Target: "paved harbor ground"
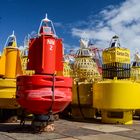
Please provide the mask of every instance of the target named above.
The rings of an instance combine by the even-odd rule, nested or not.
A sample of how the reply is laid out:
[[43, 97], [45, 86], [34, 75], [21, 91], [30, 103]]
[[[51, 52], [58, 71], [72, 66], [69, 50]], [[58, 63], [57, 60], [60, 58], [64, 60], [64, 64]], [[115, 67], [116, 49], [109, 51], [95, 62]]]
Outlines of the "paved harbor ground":
[[15, 123], [1, 123], [0, 126], [0, 140], [136, 140], [140, 139], [140, 120], [138, 119], [133, 121], [135, 122], [131, 125], [118, 125], [112, 124], [114, 125], [108, 124], [103, 124], [99, 121], [84, 121], [80, 122], [69, 120], [60, 119], [57, 121], [55, 121], [55, 130], [54, 132], [46, 133], [48, 132], [38, 133], [33, 133], [30, 128], [31, 128], [30, 123], [28, 120], [23, 128], [19, 124], [19, 122]]

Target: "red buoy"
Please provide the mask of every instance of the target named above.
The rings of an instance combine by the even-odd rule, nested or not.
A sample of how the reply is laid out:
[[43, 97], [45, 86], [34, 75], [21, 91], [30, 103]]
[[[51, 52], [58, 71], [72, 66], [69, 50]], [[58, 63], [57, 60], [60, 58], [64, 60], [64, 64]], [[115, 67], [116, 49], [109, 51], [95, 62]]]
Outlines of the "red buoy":
[[[63, 50], [62, 39], [61, 39], [56, 36], [54, 28], [51, 20], [49, 20], [46, 16], [46, 18], [42, 20], [39, 28], [38, 35], [30, 40], [29, 45], [28, 61], [27, 68], [29, 70], [34, 70], [36, 74], [29, 76], [25, 76], [25, 75], [17, 77], [17, 90], [16, 97], [18, 102], [24, 110], [31, 113], [35, 115], [35, 119], [33, 122], [39, 121], [44, 122], [44, 118], [46, 119], [44, 124], [42, 126], [46, 125], [46, 121], [50, 120], [51, 117], [49, 116], [51, 111], [51, 114], [57, 113], [64, 110], [67, 106], [72, 100], [72, 79], [68, 77], [58, 76], [54, 75], [59, 71], [63, 71]], [[47, 115], [50, 117], [42, 117], [42, 115]], [[32, 123], [35, 124], [37, 123]]]

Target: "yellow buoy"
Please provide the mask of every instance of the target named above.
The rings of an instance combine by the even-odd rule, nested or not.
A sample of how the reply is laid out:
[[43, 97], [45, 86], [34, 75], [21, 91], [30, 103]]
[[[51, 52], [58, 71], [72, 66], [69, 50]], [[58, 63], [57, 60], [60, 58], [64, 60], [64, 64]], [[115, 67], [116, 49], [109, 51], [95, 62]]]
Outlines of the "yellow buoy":
[[77, 52], [76, 54], [77, 56], [75, 59], [73, 66], [73, 80], [74, 78], [73, 86], [72, 91], [73, 89], [73, 97], [71, 105], [72, 107], [72, 115], [75, 117], [81, 117], [81, 116], [85, 118], [92, 118], [94, 117], [93, 98], [93, 91], [92, 86], [94, 81], [100, 78], [100, 74], [98, 70], [97, 64], [94, 61], [91, 54], [90, 49], [88, 46], [88, 41], [90, 40], [85, 39], [81, 39], [80, 42], [80, 47]]
[[5, 45], [5, 47], [2, 54], [0, 61], [0, 65], [1, 67], [0, 72], [0, 76], [4, 78], [16, 78], [17, 75], [21, 75], [22, 73], [22, 69], [20, 57], [20, 52], [18, 48], [17, 47], [16, 38], [14, 34], [13, 34], [9, 36]]
[[22, 70], [21, 64], [20, 53], [19, 49], [17, 48], [16, 37], [13, 32], [13, 34], [9, 36], [6, 42], [2, 55], [0, 59], [0, 93], [0, 109], [12, 109], [19, 108], [19, 105], [17, 104], [15, 95], [16, 89], [16, 77], [17, 75], [21, 75], [23, 73]]
[[117, 36], [114, 36], [111, 41], [110, 46], [110, 48], [106, 49], [103, 53], [103, 76], [104, 80], [100, 82], [96, 83], [94, 83], [93, 88], [93, 107], [98, 108], [96, 109], [101, 110], [102, 122], [107, 123], [113, 123], [128, 124], [132, 124], [133, 120], [132, 119], [134, 110], [139, 109], [140, 107], [140, 101], [139, 103], [140, 95], [140, 84], [136, 82], [130, 80], [130, 52], [129, 50], [125, 48], [121, 48], [120, 45], [119, 40]]

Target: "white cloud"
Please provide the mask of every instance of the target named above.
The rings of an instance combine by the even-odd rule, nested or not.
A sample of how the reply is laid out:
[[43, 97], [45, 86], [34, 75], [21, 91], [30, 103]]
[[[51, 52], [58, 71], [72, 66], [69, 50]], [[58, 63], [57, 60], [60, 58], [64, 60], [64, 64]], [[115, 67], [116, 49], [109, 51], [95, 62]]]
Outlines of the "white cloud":
[[[105, 48], [109, 46], [109, 43], [113, 35], [118, 35], [120, 38], [120, 42], [122, 47], [125, 47], [131, 49], [131, 52], [134, 53], [136, 48], [139, 48], [140, 44], [140, 1], [138, 0], [126, 0], [126, 1], [120, 4], [121, 5], [113, 6], [111, 5], [101, 11], [97, 16], [93, 16], [91, 19], [90, 17], [89, 26], [85, 28], [76, 27], [71, 30], [73, 36], [90, 38], [95, 40], [96, 45], [102, 48]], [[96, 17], [98, 17], [98, 23], [96, 18]], [[93, 22], [97, 21], [96, 22], [96, 23]]]
[[60, 22], [54, 22], [54, 26], [57, 27], [62, 27], [60, 28], [64, 27], [62, 23]]
[[68, 43], [64, 43], [64, 49], [65, 53], [70, 53], [71, 51], [76, 52], [79, 48], [79, 46], [67, 44]]

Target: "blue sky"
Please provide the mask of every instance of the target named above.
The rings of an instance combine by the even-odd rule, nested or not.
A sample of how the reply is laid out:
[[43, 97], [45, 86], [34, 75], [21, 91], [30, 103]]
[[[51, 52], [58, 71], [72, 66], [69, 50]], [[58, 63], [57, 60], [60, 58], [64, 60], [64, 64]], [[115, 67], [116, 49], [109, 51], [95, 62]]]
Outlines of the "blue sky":
[[[108, 44], [112, 36], [116, 34], [120, 36], [120, 40], [123, 46], [132, 49], [132, 47], [138, 48], [140, 43], [140, 36], [139, 38], [140, 32], [140, 1], [138, 0], [0, 0], [0, 50], [2, 50], [4, 44], [9, 34], [14, 30], [17, 37], [17, 41], [19, 45], [23, 45], [24, 37], [34, 31], [37, 31], [40, 23], [41, 19], [44, 18], [46, 13], [48, 14], [48, 18], [53, 20], [57, 35], [63, 39], [64, 45], [67, 50], [71, 48], [77, 48], [79, 45], [79, 41], [80, 37], [85, 37], [93, 40], [96, 46], [101, 48], [108, 47]], [[132, 40], [130, 43], [130, 38]]]

